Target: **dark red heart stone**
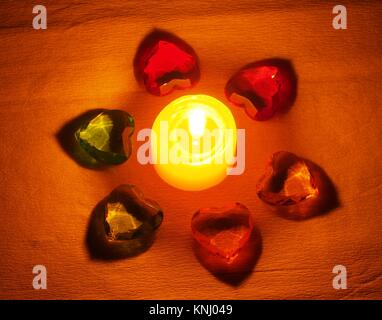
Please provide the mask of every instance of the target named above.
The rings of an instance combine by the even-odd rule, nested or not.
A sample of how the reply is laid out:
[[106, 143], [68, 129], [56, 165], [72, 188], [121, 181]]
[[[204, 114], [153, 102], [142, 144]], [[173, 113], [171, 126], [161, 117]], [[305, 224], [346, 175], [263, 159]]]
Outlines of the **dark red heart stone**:
[[269, 119], [279, 112], [286, 111], [294, 102], [296, 94], [296, 87], [297, 83], [295, 74], [291, 65], [288, 61], [277, 59], [269, 59], [250, 64], [238, 71], [228, 82], [225, 89], [226, 95], [229, 101], [238, 106], [244, 108], [249, 117], [255, 120], [261, 121]]

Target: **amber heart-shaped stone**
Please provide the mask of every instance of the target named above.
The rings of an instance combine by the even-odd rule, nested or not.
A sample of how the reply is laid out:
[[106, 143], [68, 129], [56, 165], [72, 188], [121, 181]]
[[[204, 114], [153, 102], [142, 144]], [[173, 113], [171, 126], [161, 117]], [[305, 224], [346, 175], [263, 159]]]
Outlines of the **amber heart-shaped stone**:
[[321, 168], [309, 160], [301, 158], [292, 153], [281, 151], [274, 154], [271, 159], [265, 173], [260, 180], [257, 187], [257, 193], [260, 199], [276, 208], [278, 213], [285, 217], [300, 220], [326, 212], [337, 205], [337, 195], [334, 187], [329, 178]]
[[142, 252], [149, 248], [154, 239], [156, 229], [161, 225], [163, 218], [163, 213], [158, 204], [154, 201], [146, 198], [140, 190], [134, 185], [121, 185], [112, 191], [112, 193], [97, 205], [93, 212], [89, 226], [88, 239], [88, 244], [92, 254], [96, 257], [105, 258], [118, 258], [132, 256]]
[[176, 89], [184, 89], [192, 87], [199, 79], [200, 75], [198, 58], [195, 52], [186, 42], [172, 34], [164, 31], [155, 30], [144, 39], [137, 51], [134, 62], [135, 74], [138, 80], [143, 82], [147, 90], [154, 95], [161, 96], [167, 95]]
[[213, 207], [200, 209], [193, 216], [191, 225], [192, 233], [196, 243], [195, 248], [195, 252], [199, 260], [207, 269], [216, 274], [223, 273], [241, 273], [250, 271], [253, 267], [255, 261], [259, 254], [260, 234], [254, 232], [254, 225], [252, 216], [249, 210], [243, 205], [239, 203], [234, 204], [219, 208]]
[[297, 82], [295, 74], [291, 65], [288, 61], [280, 59], [269, 59], [253, 63], [246, 66], [237, 72], [228, 82], [225, 89], [226, 96], [233, 104], [244, 108], [250, 118], [261, 121], [269, 119], [279, 112], [286, 111], [293, 103], [295, 99]]

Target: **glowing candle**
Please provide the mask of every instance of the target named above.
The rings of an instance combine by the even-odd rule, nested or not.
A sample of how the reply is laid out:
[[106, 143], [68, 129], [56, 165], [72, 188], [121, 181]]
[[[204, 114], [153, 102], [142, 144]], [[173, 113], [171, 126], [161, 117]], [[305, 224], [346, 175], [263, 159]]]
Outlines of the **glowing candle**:
[[153, 124], [151, 136], [151, 148], [156, 170], [160, 177], [172, 186], [185, 190], [200, 190], [209, 188], [223, 181], [235, 161], [236, 147], [236, 124], [231, 112], [222, 102], [210, 96], [204, 95], [187, 95], [174, 100], [161, 111]]

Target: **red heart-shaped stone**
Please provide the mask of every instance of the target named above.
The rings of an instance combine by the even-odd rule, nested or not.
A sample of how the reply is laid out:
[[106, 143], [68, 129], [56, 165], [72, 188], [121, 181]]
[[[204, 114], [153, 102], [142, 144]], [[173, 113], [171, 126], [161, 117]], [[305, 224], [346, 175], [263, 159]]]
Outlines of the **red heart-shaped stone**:
[[195, 252], [201, 263], [209, 270], [214, 273], [234, 273], [247, 272], [251, 270], [260, 251], [259, 246], [261, 242], [259, 233], [254, 233], [254, 225], [252, 216], [249, 210], [239, 202], [219, 208], [213, 207], [200, 209], [194, 215], [191, 223], [192, 233], [196, 243], [195, 247]]
[[296, 93], [297, 80], [293, 69], [291, 65], [288, 61], [279, 59], [270, 59], [253, 63], [246, 66], [237, 72], [228, 82], [225, 89], [226, 95], [229, 101], [238, 106], [244, 108], [249, 117], [255, 120], [266, 120], [272, 117], [278, 112], [286, 111], [294, 102]]
[[191, 46], [181, 39], [165, 31], [155, 30], [146, 37], [138, 48], [134, 62], [135, 73], [138, 80], [143, 82], [147, 90], [154, 95], [161, 96], [167, 95], [176, 89], [184, 89], [192, 87], [199, 79], [200, 75], [198, 58]]

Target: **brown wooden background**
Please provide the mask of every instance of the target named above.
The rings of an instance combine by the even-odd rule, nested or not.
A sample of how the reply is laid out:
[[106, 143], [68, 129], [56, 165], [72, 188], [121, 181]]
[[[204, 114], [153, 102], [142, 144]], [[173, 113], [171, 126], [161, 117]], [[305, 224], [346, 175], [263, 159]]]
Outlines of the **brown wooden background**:
[[[337, 31], [331, 27], [334, 1], [154, 1], [127, 0], [99, 1], [38, 1], [48, 8], [48, 30], [32, 30], [32, 8], [36, 1], [4, 1], [0, 2], [0, 120], [0, 186], [1, 221], [0, 226], [0, 298], [84, 298], [163, 299], [192, 298], [198, 299], [327, 298], [382, 298], [382, 217], [381, 212], [382, 162], [382, 83], [382, 1], [340, 1], [348, 10], [348, 31]], [[298, 99], [288, 114], [264, 123], [254, 122], [238, 109], [233, 109], [238, 127], [247, 129], [247, 158], [245, 175], [230, 176], [218, 187], [198, 193], [178, 191], [162, 182], [151, 167], [138, 165], [135, 155], [124, 165], [100, 172], [83, 169], [63, 152], [55, 136], [63, 124], [85, 111], [96, 108], [121, 108], [131, 113], [136, 119], [137, 129], [150, 127], [156, 115], [168, 102], [182, 93], [160, 98], [151, 96], [138, 86], [133, 76], [132, 61], [138, 44], [153, 27], [159, 27], [175, 33], [193, 46], [201, 59], [202, 79], [196, 88], [186, 92], [209, 94], [226, 101], [222, 90], [231, 74], [246, 63], [272, 57], [291, 59], [299, 77]], [[190, 217], [201, 206], [219, 205], [230, 201], [239, 201], [251, 208], [263, 237], [263, 252], [254, 271], [240, 286], [234, 287], [219, 281], [197, 262], [191, 249]], [[111, 262], [91, 260], [85, 244], [85, 235], [89, 217], [94, 206], [116, 186], [125, 182], [138, 184], [148, 197], [158, 200], [165, 212], [165, 219], [152, 249], [136, 258]], [[339, 192], [341, 207], [327, 215], [303, 222], [288, 221], [274, 215], [255, 195], [255, 186], [270, 155], [277, 150], [288, 150], [310, 159], [321, 165], [333, 180]], [[43, 263], [48, 269], [48, 291], [32, 289], [32, 266]], [[332, 267], [337, 264], [346, 265], [348, 272], [348, 290], [337, 291], [332, 288]], [[134, 142], [134, 153], [140, 144]]]

